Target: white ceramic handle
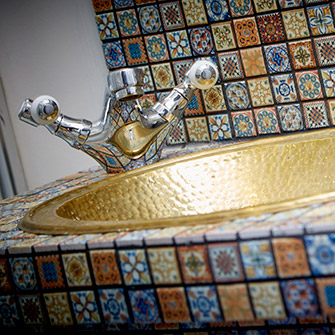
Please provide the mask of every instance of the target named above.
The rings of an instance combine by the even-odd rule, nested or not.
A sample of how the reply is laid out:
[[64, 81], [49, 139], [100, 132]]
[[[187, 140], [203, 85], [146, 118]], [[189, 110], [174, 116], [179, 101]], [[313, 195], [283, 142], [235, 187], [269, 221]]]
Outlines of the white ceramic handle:
[[188, 76], [192, 84], [196, 87], [203, 90], [208, 89], [215, 85], [217, 81], [218, 77], [218, 70], [216, 64], [210, 61], [204, 60], [199, 60], [193, 64], [188, 73]]
[[42, 125], [48, 125], [53, 123], [57, 118], [59, 114], [59, 105], [55, 98], [52, 97], [47, 95], [42, 95], [33, 100], [30, 112], [31, 112], [31, 116], [36, 123]]

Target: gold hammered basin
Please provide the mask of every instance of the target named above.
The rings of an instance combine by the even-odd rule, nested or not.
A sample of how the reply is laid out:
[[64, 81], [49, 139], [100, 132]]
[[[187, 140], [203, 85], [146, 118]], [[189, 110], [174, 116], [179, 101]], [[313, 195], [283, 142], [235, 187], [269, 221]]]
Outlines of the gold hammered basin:
[[108, 177], [81, 188], [70, 191], [45, 202], [29, 211], [19, 224], [22, 230], [36, 233], [57, 234], [105, 232], [186, 225], [214, 223], [248, 216], [281, 211], [335, 198], [335, 129], [323, 130], [248, 141], [219, 148], [207, 150], [161, 161], [155, 164], [121, 174]]

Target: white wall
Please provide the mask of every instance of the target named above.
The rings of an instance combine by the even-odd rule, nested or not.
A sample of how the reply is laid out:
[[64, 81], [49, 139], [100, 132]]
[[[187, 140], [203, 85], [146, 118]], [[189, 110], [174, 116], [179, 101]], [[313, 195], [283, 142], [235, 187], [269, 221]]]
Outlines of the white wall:
[[93, 166], [98, 165], [92, 158], [80, 151], [74, 149], [60, 139], [52, 135], [43, 127], [35, 128], [19, 120], [17, 116], [20, 107], [25, 98], [34, 98], [39, 95], [46, 94], [53, 96], [58, 100], [62, 112], [69, 116], [84, 118], [94, 121], [100, 116], [103, 105], [103, 100], [107, 71], [97, 29], [91, 0], [20, 0], [16, 1], [0, 1], [0, 70], [9, 110], [21, 158], [29, 189]]

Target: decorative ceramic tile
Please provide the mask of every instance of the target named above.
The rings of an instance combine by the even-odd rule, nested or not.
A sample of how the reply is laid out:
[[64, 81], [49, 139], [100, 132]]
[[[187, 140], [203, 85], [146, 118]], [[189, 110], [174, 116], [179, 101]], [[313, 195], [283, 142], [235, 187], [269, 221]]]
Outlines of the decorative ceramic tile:
[[105, 14], [101, 14], [96, 16], [96, 21], [101, 40], [103, 41], [105, 40], [117, 38], [119, 37], [119, 35], [116, 24], [115, 18], [113, 13], [107, 13]]
[[215, 44], [217, 52], [218, 51], [220, 51], [232, 49], [236, 48], [236, 45], [231, 22], [228, 22], [224, 23], [220, 23], [212, 24], [211, 27]]
[[243, 74], [242, 69], [240, 57], [238, 51], [234, 51], [230, 52], [222, 53], [218, 54], [220, 67], [221, 68], [222, 78], [224, 80], [236, 79], [243, 78]]
[[93, 291], [79, 291], [75, 292], [70, 292], [71, 300], [74, 313], [76, 320], [79, 325], [90, 324], [98, 324], [101, 322], [100, 319], [98, 308]]
[[210, 22], [214, 22], [218, 21], [229, 20], [230, 18], [229, 10], [228, 9], [227, 0], [205, 0], [206, 10], [207, 8], [207, 14]]
[[146, 64], [148, 62], [142, 37], [135, 37], [137, 38], [132, 38], [123, 40], [123, 45], [128, 65]]
[[190, 283], [211, 282], [212, 278], [210, 269], [207, 257], [207, 251], [204, 245], [197, 245], [195, 246], [186, 246], [178, 247], [178, 254], [182, 272], [185, 283]]
[[314, 281], [316, 281], [317, 289], [322, 312], [322, 313], [324, 317], [335, 314], [335, 278], [318, 278]]
[[309, 276], [310, 272], [305, 249], [302, 239], [292, 238], [279, 238], [272, 240], [273, 249], [276, 261], [278, 274], [280, 278], [286, 278], [304, 276]]
[[39, 275], [42, 288], [47, 289], [60, 288], [65, 286], [65, 282], [63, 273], [61, 268], [60, 259], [58, 255], [48, 255], [42, 256], [35, 257], [35, 259]]
[[40, 325], [44, 323], [44, 319], [39, 295], [21, 295], [23, 296], [18, 296], [18, 299], [20, 307], [23, 317], [24, 324], [29, 325]]
[[309, 71], [296, 73], [296, 77], [299, 93], [302, 101], [303, 100], [312, 100], [320, 98], [324, 97], [323, 96], [321, 88], [321, 85], [317, 69], [312, 71]]
[[67, 282], [70, 287], [81, 286], [91, 285], [92, 283], [90, 277], [87, 261], [85, 253], [72, 253], [70, 254], [63, 254], [62, 256]]
[[153, 107], [156, 102], [156, 97], [154, 93], [150, 94], [146, 94], [139, 99], [141, 104], [142, 108], [149, 108]]
[[277, 9], [277, 5], [275, 0], [254, 0], [254, 4], [256, 12], [259, 13], [266, 12], [270, 11], [275, 10]]
[[189, 33], [190, 43], [194, 55], [206, 56], [212, 54], [213, 52], [214, 47], [214, 43], [211, 36], [210, 30], [208, 26], [203, 26], [205, 27], [200, 27], [189, 29]]
[[198, 89], [197, 88], [194, 92], [193, 96], [186, 109], [185, 108], [184, 116], [189, 117], [187, 116], [191, 116], [204, 115], [205, 113], [201, 99], [200, 94], [200, 90]]
[[258, 31], [256, 21], [254, 17], [252, 17], [248, 18], [238, 19], [234, 20], [234, 25], [237, 41], [239, 47], [244, 47], [258, 45], [260, 44], [260, 40]]
[[206, 13], [202, 0], [182, 0], [182, 3], [186, 20], [187, 25], [190, 26], [194, 26], [200, 24], [207, 24], [207, 20]]
[[133, 6], [134, 4], [133, 0], [113, 0], [113, 1], [115, 8], [126, 8], [130, 6]]
[[95, 12], [100, 12], [110, 10], [114, 9], [113, 8], [112, 1], [110, 0], [92, 0], [93, 7]]
[[150, 264], [153, 280], [155, 284], [176, 284], [181, 283], [181, 279], [179, 271], [175, 248], [171, 247], [163, 247], [159, 248], [148, 248], [148, 256]]
[[121, 284], [121, 279], [116, 259], [115, 250], [101, 250], [97, 251], [90, 251], [90, 257], [96, 285]]
[[243, 109], [249, 108], [250, 107], [248, 94], [245, 82], [241, 81], [242, 82], [226, 83], [225, 84], [225, 89], [229, 107], [234, 110]]
[[9, 268], [6, 259], [0, 259], [0, 290], [3, 291], [8, 291], [12, 288], [11, 287], [10, 281], [8, 276], [9, 274]]
[[302, 41], [294, 42], [289, 43], [289, 48], [291, 55], [294, 69], [296, 70], [312, 68], [316, 67], [316, 64], [313, 51], [311, 40], [306, 40]]
[[312, 31], [312, 34], [315, 36], [319, 35], [323, 35], [335, 32], [334, 24], [331, 12], [329, 5], [319, 5], [321, 6], [311, 7], [307, 8], [307, 12], [310, 26]]
[[240, 247], [242, 260], [245, 271], [246, 277], [249, 279], [258, 279], [271, 278], [275, 276], [275, 268], [274, 261], [271, 250], [269, 240], [259, 240], [257, 241], [253, 241], [240, 243]]
[[291, 69], [289, 58], [289, 56], [286, 44], [279, 44], [277, 45], [273, 45], [264, 47], [264, 50], [269, 70], [270, 73], [274, 73], [285, 72], [292, 70]]
[[174, 59], [179, 58], [183, 58], [188, 57], [192, 55], [190, 45], [187, 34], [186, 30], [181, 30], [179, 31], [175, 31], [166, 33], [166, 36], [169, 49], [171, 58]]
[[14, 296], [0, 296], [0, 326], [3, 327], [12, 327], [18, 324], [19, 322], [19, 317], [15, 301]]
[[196, 142], [209, 141], [210, 139], [207, 127], [207, 122], [205, 117], [195, 117], [193, 118], [186, 118], [185, 120], [189, 138], [191, 142]]
[[216, 85], [211, 88], [207, 90], [202, 90], [203, 99], [205, 104], [205, 108], [207, 112], [221, 111], [226, 110], [225, 102], [221, 85]]
[[252, 103], [253, 107], [256, 107], [269, 105], [273, 105], [273, 99], [269, 81], [267, 77], [263, 77], [259, 78], [253, 79], [248, 80], [248, 85]]
[[219, 115], [208, 116], [208, 120], [210, 133], [212, 140], [217, 141], [225, 140], [228, 139], [232, 138], [231, 130], [229, 120], [229, 118], [227, 114], [217, 114]]
[[114, 289], [104, 289], [98, 290], [99, 297], [103, 315], [104, 319], [107, 324], [120, 323], [124, 323], [129, 322], [129, 316], [127, 307], [124, 295], [123, 289], [119, 288]]
[[220, 300], [223, 311], [224, 317], [226, 321], [233, 321], [237, 320], [242, 321], [246, 321], [253, 320], [254, 318], [252, 310], [249, 299], [249, 296], [247, 288], [245, 284], [234, 284], [230, 285], [220, 285], [217, 287]]
[[281, 282], [282, 290], [285, 303], [290, 316], [298, 318], [311, 318], [319, 316], [319, 309], [315, 290], [313, 281], [310, 279], [302, 279], [300, 280], [293, 280]]
[[286, 35], [288, 40], [303, 38], [305, 38], [309, 36], [309, 32], [305, 14], [304, 9], [297, 9], [293, 10], [282, 12], [282, 17], [284, 25], [286, 31]]
[[14, 283], [18, 289], [23, 290], [33, 290], [37, 288], [37, 282], [34, 268], [33, 263], [33, 259], [30, 257], [19, 257], [17, 258], [11, 258], [9, 259], [11, 270], [12, 275]]
[[220, 310], [216, 293], [215, 286], [195, 286], [193, 287], [188, 287], [186, 288], [191, 310], [193, 315], [194, 319], [199, 322], [215, 322], [222, 321], [221, 311]]
[[167, 138], [167, 143], [168, 145], [179, 144], [187, 143], [186, 133], [185, 124], [183, 120], [181, 120], [178, 124], [177, 126], [173, 127], [172, 128]]
[[329, 37], [325, 37], [314, 39], [314, 40], [316, 51], [317, 56], [320, 66], [324, 66], [335, 65], [335, 37], [333, 36], [327, 36]]
[[126, 285], [137, 285], [150, 284], [151, 282], [146, 257], [143, 249], [138, 249], [134, 250], [120, 250], [119, 252], [120, 264], [123, 276], [124, 281]]
[[274, 107], [267, 107], [254, 110], [257, 128], [259, 134], [271, 134], [278, 133], [280, 132], [279, 125], [276, 113]]
[[151, 323], [157, 323], [161, 322], [159, 315], [158, 306], [153, 289], [148, 289], [146, 290], [128, 291], [129, 296], [135, 322], [140, 324]]
[[192, 65], [193, 64], [193, 60], [182, 60], [178, 61], [174, 61], [173, 63], [173, 67], [177, 82], [179, 84], [183, 82], [185, 78], [185, 75]]
[[243, 270], [241, 264], [239, 252], [237, 243], [225, 243], [223, 244], [211, 244], [208, 248], [209, 257], [211, 264], [213, 274], [215, 282], [239, 281], [244, 279]]
[[151, 67], [155, 84], [157, 90], [173, 88], [175, 84], [172, 71], [171, 68], [170, 63], [161, 63], [163, 64], [152, 65]]
[[285, 74], [283, 75], [275, 76], [271, 77], [271, 80], [274, 94], [276, 102], [280, 103], [293, 102], [297, 101], [297, 95], [292, 74]]
[[256, 136], [256, 130], [252, 113], [252, 111], [245, 111], [241, 112], [235, 112], [231, 113], [232, 117], [234, 130], [236, 135], [236, 137], [247, 137]]
[[154, 87], [154, 86], [151, 74], [150, 69], [148, 65], [144, 66], [140, 66], [136, 68], [142, 69], [144, 77], [144, 84], [143, 88], [144, 92], [148, 93], [149, 92], [153, 92], [155, 88]]
[[44, 299], [51, 326], [66, 326], [73, 325], [73, 320], [71, 314], [67, 293], [62, 292], [60, 293], [52, 293], [44, 294]]
[[281, 8], [289, 8], [303, 6], [303, 0], [280, 0], [278, 1]]
[[324, 87], [326, 92], [326, 96], [329, 97], [335, 97], [335, 68], [330, 68], [326, 69], [322, 69], [321, 71], [323, 82]]
[[260, 35], [263, 43], [266, 44], [284, 41], [285, 39], [283, 28], [281, 20], [279, 13], [274, 13], [272, 14], [268, 14], [262, 15], [257, 17], [257, 21]]
[[320, 128], [329, 126], [327, 113], [325, 103], [322, 101], [316, 101], [314, 102], [305, 103], [304, 102], [303, 107], [306, 123], [307, 128]]
[[244, 69], [245, 75], [248, 77], [262, 75], [267, 73], [265, 65], [262, 51], [261, 47], [254, 47], [256, 48], [241, 49], [240, 52]]
[[163, 316], [165, 322], [168, 323], [191, 322], [188, 307], [183, 287], [172, 287], [170, 288], [158, 288], [157, 292]]
[[335, 125], [335, 99], [330, 99], [329, 101], [328, 99], [328, 104], [330, 115], [331, 124], [334, 125]]
[[141, 25], [143, 33], [145, 34], [150, 33], [156, 33], [162, 31], [162, 26], [159, 13], [158, 6], [156, 5], [151, 5], [149, 6], [145, 6], [137, 8], [138, 11], [139, 21]]
[[300, 105], [296, 104], [292, 105], [282, 106], [278, 107], [279, 118], [281, 122], [281, 125], [284, 131], [294, 131], [301, 130], [304, 128], [303, 123], [303, 121], [300, 109]]
[[183, 28], [185, 26], [182, 14], [181, 6], [179, 1], [174, 1], [166, 3], [158, 5], [160, 6], [160, 10], [162, 17], [164, 28], [167, 30]]
[[160, 35], [155, 35], [145, 36], [145, 43], [147, 48], [148, 56], [150, 62], [156, 62], [165, 60], [169, 59], [167, 47], [164, 35], [162, 34], [158, 34]]
[[233, 17], [239, 17], [253, 14], [253, 9], [252, 5], [251, 0], [243, 0], [239, 1], [233, 0], [228, 0], [230, 6], [231, 12]]
[[139, 26], [138, 21], [135, 10], [133, 9], [129, 9], [117, 12], [117, 16], [120, 29], [121, 36], [126, 37], [138, 35], [140, 34]]
[[311, 235], [305, 236], [305, 242], [309, 260], [311, 267], [312, 273], [315, 275], [326, 275], [335, 274], [335, 234], [328, 234], [326, 235]]
[[106, 43], [108, 44], [103, 44], [103, 49], [106, 63], [109, 69], [113, 69], [126, 66], [126, 63], [124, 55], [122, 49], [121, 42], [119, 41], [114, 41], [116, 42]]
[[263, 282], [261, 283], [253, 283], [249, 284], [249, 289], [257, 319], [268, 319], [285, 318], [286, 315], [282, 300], [279, 286], [278, 282]]

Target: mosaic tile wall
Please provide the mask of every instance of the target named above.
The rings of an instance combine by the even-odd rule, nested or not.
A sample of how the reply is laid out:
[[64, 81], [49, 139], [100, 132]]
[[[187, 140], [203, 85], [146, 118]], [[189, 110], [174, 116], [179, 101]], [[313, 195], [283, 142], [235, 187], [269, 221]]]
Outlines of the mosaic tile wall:
[[107, 67], [111, 70], [126, 67], [141, 67], [145, 72], [147, 97], [142, 100], [146, 106], [153, 104], [160, 95], [182, 81], [187, 70], [196, 59], [208, 57], [218, 64], [221, 78], [216, 86], [206, 91], [197, 91], [178, 127], [173, 130], [167, 142], [171, 145], [192, 142], [224, 141], [239, 138], [252, 138], [333, 126], [335, 122], [335, 38], [334, 15], [335, 2], [320, 0], [192, 0], [170, 1], [131, 0], [92, 0]]
[[265, 335], [290, 334], [318, 335], [335, 333], [335, 200], [283, 212], [229, 221], [211, 225], [188, 227], [184, 226], [117, 233], [57, 236], [28, 234], [19, 230], [16, 224], [30, 208], [68, 190], [88, 184], [106, 177], [102, 171], [95, 171], [66, 178], [19, 196], [0, 202], [0, 323], [1, 333], [14, 327], [24, 328], [25, 332], [42, 332], [61, 331], [65, 333], [109, 331], [132, 334], [170, 334]]

